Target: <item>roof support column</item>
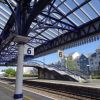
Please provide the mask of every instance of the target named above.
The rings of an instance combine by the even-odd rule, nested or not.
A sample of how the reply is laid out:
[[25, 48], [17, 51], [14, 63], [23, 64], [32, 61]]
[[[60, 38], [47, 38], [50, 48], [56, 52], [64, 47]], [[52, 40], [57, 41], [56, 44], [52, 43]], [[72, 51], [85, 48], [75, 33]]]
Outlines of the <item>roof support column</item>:
[[23, 68], [24, 54], [24, 45], [26, 40], [25, 38], [23, 42], [24, 35], [23, 37], [23, 33], [25, 33], [24, 29], [25, 27], [24, 26], [26, 23], [26, 19], [27, 15], [26, 17], [27, 8], [26, 10], [27, 6], [27, 1], [25, 4], [25, 0], [22, 0], [18, 2], [18, 5], [16, 11], [16, 15], [15, 13], [16, 19], [15, 18], [16, 22], [16, 31], [17, 35], [18, 35], [20, 36], [16, 37], [16, 41], [18, 44], [18, 57], [17, 64], [16, 77], [15, 90], [14, 99], [17, 100], [23, 100]]
[[19, 42], [18, 47], [18, 57], [17, 66], [16, 79], [15, 90], [14, 99], [17, 100], [23, 100], [23, 91], [22, 93], [23, 89], [23, 67], [24, 53], [24, 44], [20, 44]]

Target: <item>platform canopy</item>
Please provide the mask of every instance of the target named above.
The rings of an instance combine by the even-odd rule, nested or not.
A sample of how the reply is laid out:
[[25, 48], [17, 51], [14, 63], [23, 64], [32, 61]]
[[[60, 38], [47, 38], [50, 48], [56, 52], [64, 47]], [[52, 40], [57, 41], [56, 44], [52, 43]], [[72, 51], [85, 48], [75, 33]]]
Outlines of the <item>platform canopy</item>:
[[[28, 37], [29, 40], [25, 44], [29, 45], [34, 48], [35, 52], [35, 53], [34, 57], [38, 57], [55, 51], [59, 48], [60, 49], [68, 48], [84, 44], [85, 43], [91, 42], [100, 38], [100, 0], [0, 0], [0, 63], [2, 64], [6, 64], [6, 63], [15, 61], [17, 56], [18, 51], [17, 50], [17, 43], [15, 40], [16, 35], [17, 35]], [[19, 30], [16, 30], [16, 25], [20, 25], [19, 21], [20, 20], [19, 18], [25, 19], [25, 23], [23, 23], [23, 34], [22, 32], [21, 34]], [[24, 10], [24, 14], [27, 16], [26, 17], [18, 15], [19, 10], [21, 14]], [[21, 4], [25, 5], [20, 8], [19, 9], [19, 4], [21, 7]], [[18, 35], [17, 32], [15, 31], [19, 31]], [[15, 16], [17, 13], [17, 17]]]

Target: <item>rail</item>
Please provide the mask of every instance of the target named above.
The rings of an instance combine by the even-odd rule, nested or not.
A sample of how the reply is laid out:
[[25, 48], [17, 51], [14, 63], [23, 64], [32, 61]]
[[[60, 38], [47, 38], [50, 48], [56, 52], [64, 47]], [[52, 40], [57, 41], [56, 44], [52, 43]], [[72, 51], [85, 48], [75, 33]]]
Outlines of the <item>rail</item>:
[[[47, 91], [52, 91], [50, 92], [55, 93], [61, 95], [67, 96], [73, 98], [75, 98], [79, 100], [100, 100], [100, 88], [85, 87], [80, 85], [80, 86], [77, 85], [63, 84], [62, 83], [60, 84], [61, 83], [57, 84], [53, 83], [49, 81], [51, 83], [46, 82], [38, 81], [24, 80], [23, 83], [24, 81], [24, 85], [26, 85], [32, 88], [35, 88], [33, 87], [43, 89]], [[2, 79], [1, 80], [13, 82], [14, 84], [15, 80], [15, 79], [4, 78]]]

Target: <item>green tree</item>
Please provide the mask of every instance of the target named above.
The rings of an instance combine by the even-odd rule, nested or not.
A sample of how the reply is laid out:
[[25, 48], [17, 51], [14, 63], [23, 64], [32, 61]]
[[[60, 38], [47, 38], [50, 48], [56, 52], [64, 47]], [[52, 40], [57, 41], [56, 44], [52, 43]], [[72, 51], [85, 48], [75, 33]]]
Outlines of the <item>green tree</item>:
[[16, 71], [14, 69], [10, 68], [5, 70], [5, 75], [8, 77], [14, 77], [16, 75]]
[[71, 56], [69, 56], [67, 57], [66, 66], [71, 70], [77, 70], [77, 62], [74, 60], [73, 60]]

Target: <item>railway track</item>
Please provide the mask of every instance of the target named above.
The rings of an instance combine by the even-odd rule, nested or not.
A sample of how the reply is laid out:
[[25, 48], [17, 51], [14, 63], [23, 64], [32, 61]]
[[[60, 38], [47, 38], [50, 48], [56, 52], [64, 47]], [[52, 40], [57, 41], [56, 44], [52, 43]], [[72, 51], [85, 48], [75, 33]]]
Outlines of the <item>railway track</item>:
[[52, 89], [50, 89], [42, 87], [36, 86], [37, 87], [34, 86], [24, 85], [30, 88], [38, 89], [39, 90], [47, 92], [58, 95], [66, 97], [72, 98], [76, 100], [98, 100], [96, 98], [86, 97], [87, 96], [74, 95], [73, 93], [69, 92], [59, 91]]
[[[26, 87], [33, 88], [43, 91], [58, 95], [65, 96], [63, 97], [68, 97], [72, 98], [76, 100], [100, 100], [100, 89], [91, 88], [87, 87], [86, 88], [75, 86], [69, 86], [71, 85], [67, 86], [66, 86], [62, 84], [58, 85], [60, 84], [47, 83], [32, 81], [24, 80], [24, 84]], [[16, 80], [12, 79], [7, 79], [4, 81], [8, 81], [13, 82]]]
[[[79, 100], [100, 100], [100, 89], [98, 93], [96, 92], [98, 91], [93, 90], [95, 91], [92, 91], [88, 89], [86, 90], [87, 89], [78, 88], [78, 89], [72, 86], [73, 87], [65, 87], [61, 85], [56, 86], [58, 85], [56, 84], [57, 85], [53, 84], [49, 84], [45, 83], [47, 84], [42, 83], [44, 84], [39, 83], [35, 82], [37, 83], [33, 83], [33, 84], [28, 81], [26, 81], [23, 83], [29, 87], [32, 87], [40, 89], [44, 91], [45, 91], [56, 94], [61, 95], [67, 97], [65, 96]], [[80, 91], [81, 90], [83, 91]]]

